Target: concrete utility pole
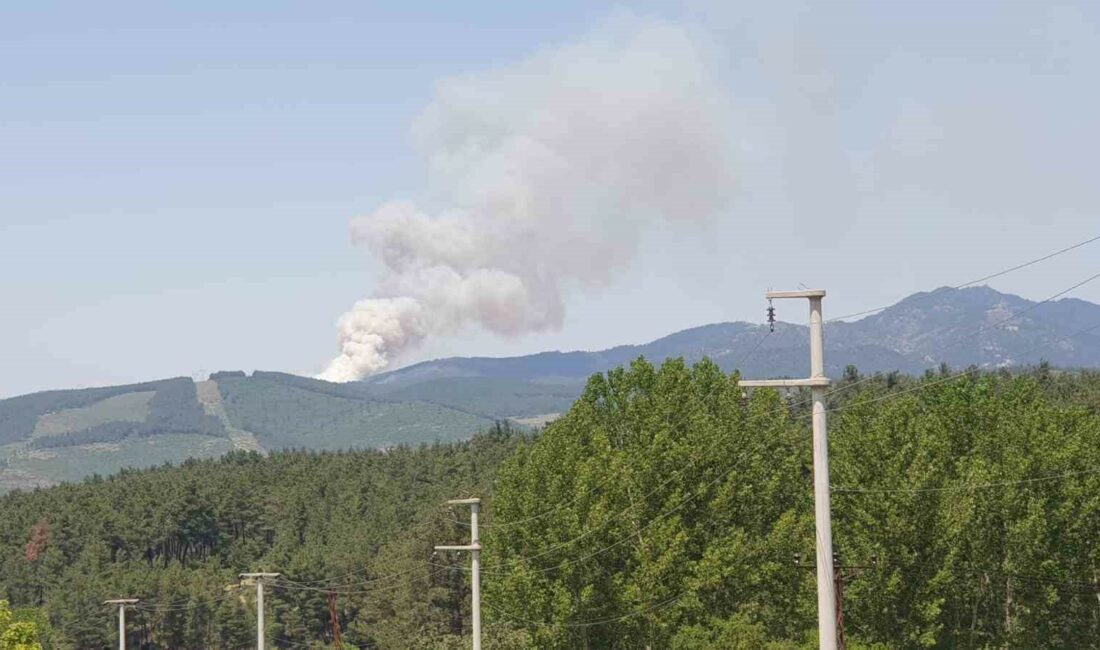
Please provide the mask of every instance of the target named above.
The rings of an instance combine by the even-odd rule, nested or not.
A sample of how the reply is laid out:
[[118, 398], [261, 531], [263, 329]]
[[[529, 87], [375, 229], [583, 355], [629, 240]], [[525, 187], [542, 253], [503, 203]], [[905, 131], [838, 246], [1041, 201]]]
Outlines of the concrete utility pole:
[[140, 599], [118, 599], [108, 600], [103, 603], [106, 605], [117, 605], [118, 609], [119, 631], [119, 650], [126, 650], [126, 636], [125, 613], [126, 608], [137, 604]]
[[472, 622], [473, 650], [481, 650], [480, 582], [480, 549], [478, 526], [478, 517], [481, 499], [478, 498], [447, 500], [448, 505], [470, 505], [470, 517], [471, 541], [469, 545], [446, 545], [433, 547], [438, 551], [471, 551], [472, 605]]
[[256, 573], [243, 573], [238, 576], [242, 581], [247, 580], [253, 580], [257, 588], [257, 650], [265, 650], [265, 644], [264, 601], [264, 584], [265, 580], [279, 577], [280, 573], [271, 573], [260, 572]]
[[831, 528], [831, 513], [825, 392], [830, 383], [824, 374], [824, 347], [822, 327], [822, 301], [826, 294], [825, 290], [806, 290], [802, 291], [768, 291], [765, 296], [770, 300], [779, 299], [808, 298], [810, 308], [810, 341], [811, 373], [808, 379], [780, 380], [745, 380], [738, 383], [743, 387], [775, 387], [779, 388], [810, 387], [813, 404], [812, 411], [816, 553], [819, 647], [823, 650], [836, 650], [838, 641]]

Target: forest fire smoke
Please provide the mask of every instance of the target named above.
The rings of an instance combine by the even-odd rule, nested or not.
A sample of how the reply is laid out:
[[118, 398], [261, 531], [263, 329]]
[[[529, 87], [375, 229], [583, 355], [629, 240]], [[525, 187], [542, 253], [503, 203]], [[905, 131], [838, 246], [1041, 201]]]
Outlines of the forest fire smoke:
[[412, 129], [414, 137], [426, 157], [431, 190], [425, 202], [391, 201], [351, 223], [352, 238], [380, 262], [383, 272], [370, 298], [361, 300], [338, 320], [340, 353], [319, 376], [330, 381], [350, 381], [381, 371], [431, 336], [475, 326], [509, 337], [561, 327], [567, 294], [572, 289], [604, 285], [634, 257], [641, 232], [659, 222], [697, 224], [718, 212], [729, 200], [732, 183], [730, 121], [725, 95], [708, 69], [706, 54], [686, 30], [659, 22], [624, 18], [576, 43], [546, 51], [509, 67], [444, 80]]

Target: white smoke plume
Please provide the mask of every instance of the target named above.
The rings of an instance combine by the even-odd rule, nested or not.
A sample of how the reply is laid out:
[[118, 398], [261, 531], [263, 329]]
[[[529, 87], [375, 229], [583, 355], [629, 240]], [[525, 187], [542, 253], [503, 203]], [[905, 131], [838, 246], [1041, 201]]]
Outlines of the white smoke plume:
[[727, 205], [732, 185], [730, 119], [725, 92], [712, 75], [704, 48], [683, 28], [655, 21], [625, 17], [580, 41], [550, 50], [508, 67], [444, 80], [412, 130], [427, 159], [433, 212], [410, 201], [392, 201], [351, 223], [352, 238], [380, 261], [384, 272], [370, 299], [361, 300], [338, 320], [341, 353], [319, 377], [332, 381], [350, 381], [380, 371], [429, 337], [476, 325], [506, 337], [561, 327], [568, 291], [607, 284], [617, 270], [632, 261], [642, 231], [660, 221], [698, 224]]

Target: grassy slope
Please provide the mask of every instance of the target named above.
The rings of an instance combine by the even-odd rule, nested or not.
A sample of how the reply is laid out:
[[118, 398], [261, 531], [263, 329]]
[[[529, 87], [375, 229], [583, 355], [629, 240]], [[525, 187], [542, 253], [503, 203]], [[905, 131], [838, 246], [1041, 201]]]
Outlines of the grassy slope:
[[[224, 406], [225, 423], [253, 433], [264, 449], [303, 448], [322, 450], [377, 447], [463, 439], [492, 426], [494, 419], [530, 417], [567, 410], [581, 386], [492, 379], [432, 382], [385, 393], [365, 384], [334, 384], [290, 375], [260, 372], [250, 377], [226, 374], [209, 386], [219, 392], [219, 406]], [[233, 440], [190, 424], [199, 424], [190, 409], [210, 415], [193, 395], [190, 380], [180, 379], [82, 391], [60, 391], [0, 401], [0, 415], [7, 409], [10, 419], [0, 418], [0, 438], [11, 442], [0, 446], [0, 491], [81, 479], [89, 474], [109, 474], [128, 467], [147, 467], [164, 463], [217, 456], [233, 448]], [[125, 423], [152, 424], [155, 420], [162, 427], [151, 435], [116, 426]], [[98, 436], [104, 426], [113, 428]]]
[[341, 449], [356, 447], [386, 447], [398, 444], [462, 439], [491, 426], [492, 418], [424, 402], [387, 401], [328, 394], [320, 381], [316, 387], [301, 381], [291, 386], [276, 377], [222, 377], [218, 381], [227, 414], [235, 426], [254, 433], [266, 449], [288, 448]]
[[[232, 443], [210, 426], [203, 427], [201, 406], [192, 402], [194, 389], [190, 379], [177, 378], [131, 385], [68, 391], [51, 391], [0, 401], [0, 439], [7, 441], [0, 449], [0, 491], [79, 480], [90, 474], [111, 474], [128, 467], [146, 467], [188, 459], [219, 456], [232, 448]], [[139, 434], [130, 432], [135, 425], [150, 429]]]
[[120, 442], [66, 447], [23, 453], [9, 460], [9, 469], [14, 473], [49, 478], [52, 482], [76, 481], [93, 474], [106, 475], [113, 474], [123, 469], [152, 467], [168, 462], [177, 464], [188, 458], [216, 458], [233, 449], [231, 441], [225, 438], [189, 433], [171, 433]]
[[136, 384], [84, 389], [46, 391], [0, 400], [0, 444], [22, 441], [31, 437], [41, 416], [50, 413], [86, 407], [111, 397], [137, 392], [158, 391], [175, 382], [179, 382], [178, 378]]
[[60, 435], [83, 430], [96, 425], [114, 421], [144, 422], [149, 414], [149, 403], [156, 391], [139, 391], [110, 397], [87, 406], [43, 414], [39, 417], [32, 435], [34, 438]]

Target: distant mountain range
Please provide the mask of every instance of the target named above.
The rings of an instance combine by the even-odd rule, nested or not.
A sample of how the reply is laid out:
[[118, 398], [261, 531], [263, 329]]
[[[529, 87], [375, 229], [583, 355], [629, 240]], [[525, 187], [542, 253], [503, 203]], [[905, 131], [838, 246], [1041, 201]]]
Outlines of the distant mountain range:
[[[649, 343], [589, 352], [549, 352], [510, 358], [448, 358], [419, 363], [352, 384], [336, 384], [275, 372], [220, 372], [201, 382], [180, 378], [116, 387], [51, 391], [0, 400], [0, 490], [45, 485], [123, 469], [218, 455], [234, 450], [264, 451], [283, 448], [335, 449], [366, 446], [379, 447], [464, 438], [502, 418], [536, 426], [569, 408], [590, 375], [626, 364], [641, 356], [656, 362], [675, 356], [693, 362], [708, 356], [729, 372], [738, 367], [750, 378], [805, 376], [808, 372], [808, 332], [805, 326], [780, 322], [772, 333], [766, 325], [739, 322], [707, 325], [678, 332]], [[853, 364], [863, 372], [894, 371], [915, 374], [944, 363], [954, 368], [1029, 365], [1045, 360], [1060, 367], [1100, 367], [1100, 329], [1069, 336], [1100, 323], [1100, 305], [1074, 299], [1038, 303], [983, 287], [956, 290], [947, 288], [913, 295], [875, 314], [853, 322], [826, 322], [826, 371], [834, 377]], [[783, 303], [781, 314], [805, 314], [805, 304]]]
[[[975, 365], [990, 367], [1039, 363], [1040, 359], [1064, 367], [1100, 367], [1100, 329], [1061, 341], [1065, 336], [1100, 322], [1100, 305], [1072, 298], [1039, 303], [984, 287], [959, 289], [943, 288], [913, 295], [877, 313], [853, 322], [826, 322], [826, 373], [837, 377], [846, 365], [855, 365], [863, 372], [894, 371], [917, 373], [943, 363], [959, 368]], [[595, 352], [549, 352], [510, 358], [449, 358], [423, 362], [373, 377], [368, 382], [377, 386], [403, 386], [443, 380], [489, 378], [551, 383], [575, 381], [642, 356], [655, 360], [682, 356], [691, 362], [708, 356], [729, 372], [739, 366], [745, 376], [760, 377], [805, 376], [808, 372], [808, 332], [805, 326], [780, 322], [769, 336], [767, 325], [736, 322], [712, 324], [685, 330], [642, 345], [628, 345]], [[786, 301], [778, 307], [786, 313], [804, 315], [806, 305]]]

